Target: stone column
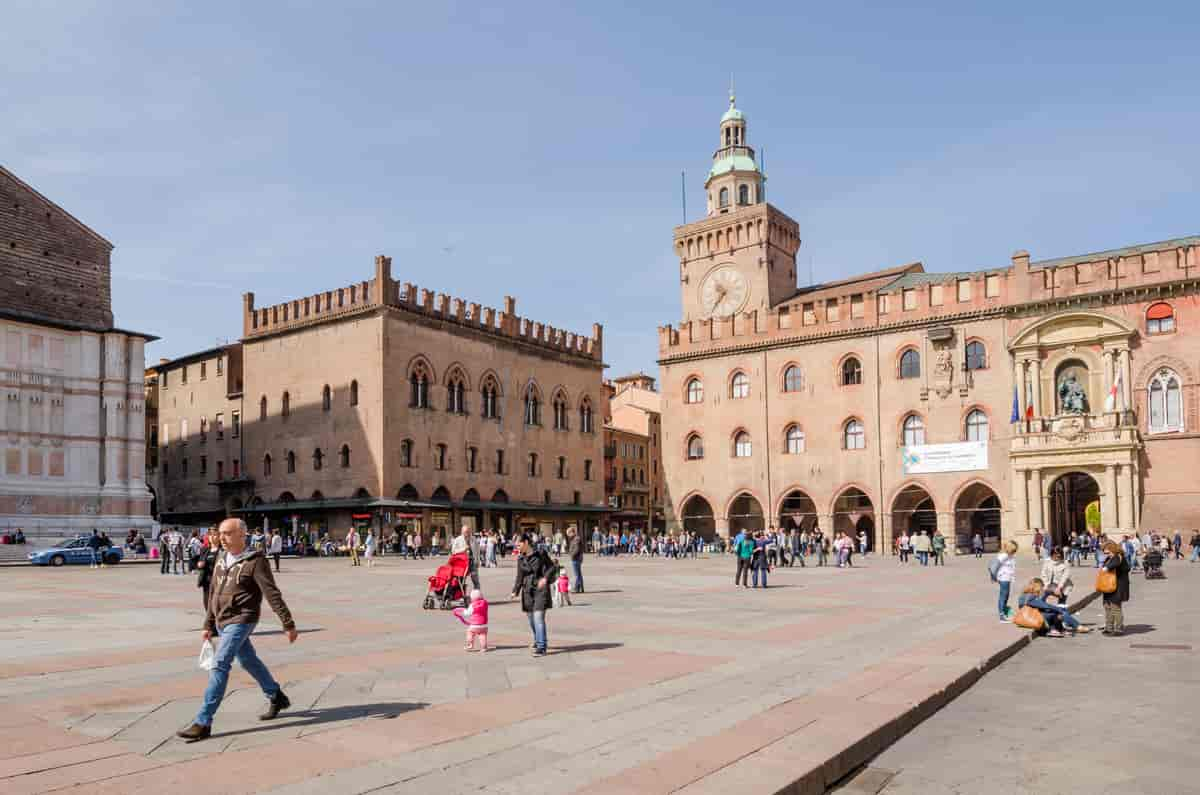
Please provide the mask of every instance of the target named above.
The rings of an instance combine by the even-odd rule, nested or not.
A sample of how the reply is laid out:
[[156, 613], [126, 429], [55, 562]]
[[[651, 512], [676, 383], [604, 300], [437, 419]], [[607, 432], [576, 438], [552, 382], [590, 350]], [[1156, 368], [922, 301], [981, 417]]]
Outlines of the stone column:
[[1128, 348], [1123, 348], [1118, 351], [1119, 363], [1123, 377], [1122, 398], [1123, 403], [1122, 408], [1126, 410], [1132, 409], [1131, 393], [1131, 376], [1130, 353]]
[[1107, 398], [1108, 392], [1111, 388], [1115, 371], [1113, 359], [1116, 351], [1108, 350], [1104, 350], [1102, 355], [1104, 370], [1104, 379], [1103, 388], [1105, 391], [1105, 399]]
[[1017, 359], [1016, 364], [1015, 373], [1018, 398], [1018, 417], [1019, 421], [1023, 421], [1025, 414], [1025, 410], [1027, 401], [1026, 394], [1026, 361], [1022, 359]]
[[1101, 528], [1106, 534], [1110, 534], [1120, 527], [1120, 518], [1117, 512], [1117, 466], [1109, 463], [1105, 468], [1105, 477], [1104, 490], [1101, 496]]
[[1136, 464], [1130, 467], [1131, 481], [1130, 485], [1131, 503], [1131, 510], [1130, 525], [1132, 530], [1137, 531], [1140, 529], [1140, 516], [1141, 494], [1140, 474]]
[[726, 539], [730, 539], [729, 527], [727, 518], [723, 516], [714, 517], [715, 531], [717, 536]]
[[884, 514], [876, 514], [876, 529], [875, 550], [877, 555], [891, 554], [892, 550], [890, 541], [891, 535], [891, 519], [890, 515]]
[[1012, 473], [1013, 477], [1011, 521], [1008, 533], [1002, 533], [1002, 538], [1006, 539], [1028, 534], [1029, 530], [1028, 491], [1027, 471], [1014, 469]]
[[1132, 532], [1136, 529], [1136, 525], [1133, 513], [1134, 508], [1133, 495], [1133, 481], [1134, 473], [1132, 465], [1123, 463], [1119, 479], [1120, 485], [1120, 515], [1121, 529]]
[[937, 530], [942, 534], [945, 539], [947, 556], [954, 556], [957, 552], [957, 529], [954, 522], [954, 512], [937, 512]]
[[1039, 419], [1043, 417], [1042, 398], [1041, 369], [1041, 362], [1040, 358], [1035, 358], [1031, 360], [1032, 369], [1033, 399], [1034, 415]]
[[1030, 530], [1046, 530], [1044, 525], [1042, 475], [1040, 469], [1032, 469], [1030, 473], [1030, 482], [1028, 492], [1028, 497], [1030, 509]]

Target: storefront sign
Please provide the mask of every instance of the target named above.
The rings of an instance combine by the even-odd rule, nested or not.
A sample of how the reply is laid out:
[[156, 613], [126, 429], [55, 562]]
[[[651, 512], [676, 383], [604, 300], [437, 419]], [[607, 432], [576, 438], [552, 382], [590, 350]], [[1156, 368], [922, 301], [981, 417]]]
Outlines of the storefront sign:
[[988, 466], [988, 448], [986, 440], [975, 442], [966, 442], [907, 446], [903, 448], [903, 469], [905, 475], [928, 474], [985, 470]]

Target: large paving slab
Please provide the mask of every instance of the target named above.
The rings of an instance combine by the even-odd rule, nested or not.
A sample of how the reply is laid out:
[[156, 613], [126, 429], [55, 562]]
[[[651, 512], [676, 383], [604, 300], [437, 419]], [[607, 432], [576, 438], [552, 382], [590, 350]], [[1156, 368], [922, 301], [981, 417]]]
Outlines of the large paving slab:
[[254, 644], [293, 700], [293, 709], [269, 724], [256, 720], [262, 696], [237, 666], [211, 740], [188, 745], [173, 736], [199, 708], [206, 675], [194, 665], [199, 646], [200, 596], [191, 577], [160, 575], [155, 567], [0, 569], [0, 609], [6, 617], [0, 636], [0, 793], [73, 790], [88, 793], [394, 792], [774, 792], [797, 781], [810, 788], [832, 784], [974, 682], [986, 668], [1027, 642], [1023, 633], [994, 619], [994, 593], [981, 560], [954, 558], [947, 567], [899, 566], [893, 558], [867, 559], [853, 569], [801, 567], [774, 571], [769, 590], [735, 590], [732, 559], [587, 559], [584, 569], [589, 592], [549, 614], [551, 655], [531, 659], [528, 626], [517, 604], [506, 602], [514, 571], [511, 561], [481, 574], [491, 601], [492, 653], [464, 653], [460, 625], [446, 612], [419, 609], [434, 562], [383, 558], [375, 568], [353, 568], [344, 560], [286, 560], [278, 579], [303, 634], [290, 646], [272, 616], [261, 624]]

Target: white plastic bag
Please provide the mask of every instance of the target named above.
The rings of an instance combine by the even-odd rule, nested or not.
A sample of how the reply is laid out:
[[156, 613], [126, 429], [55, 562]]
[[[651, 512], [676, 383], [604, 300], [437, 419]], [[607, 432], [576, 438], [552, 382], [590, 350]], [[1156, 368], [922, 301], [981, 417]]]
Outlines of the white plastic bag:
[[215, 663], [216, 648], [210, 641], [204, 641], [198, 658], [198, 667], [203, 670], [207, 671], [211, 671]]

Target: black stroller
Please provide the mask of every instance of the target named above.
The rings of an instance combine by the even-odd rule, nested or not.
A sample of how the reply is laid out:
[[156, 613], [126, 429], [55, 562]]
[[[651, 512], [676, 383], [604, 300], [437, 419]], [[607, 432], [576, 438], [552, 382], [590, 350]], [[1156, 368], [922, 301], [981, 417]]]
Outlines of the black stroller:
[[1156, 549], [1153, 549], [1146, 553], [1143, 561], [1144, 575], [1147, 580], [1160, 579], [1167, 579], [1163, 570], [1163, 564], [1164, 558], [1162, 552]]

